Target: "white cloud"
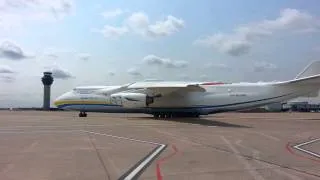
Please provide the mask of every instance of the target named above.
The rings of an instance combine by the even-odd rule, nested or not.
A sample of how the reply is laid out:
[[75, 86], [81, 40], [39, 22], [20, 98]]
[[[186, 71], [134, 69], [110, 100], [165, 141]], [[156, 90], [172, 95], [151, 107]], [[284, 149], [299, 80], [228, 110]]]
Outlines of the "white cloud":
[[43, 11], [50, 12], [56, 14], [66, 14], [70, 13], [74, 5], [74, 4], [73, 0], [2, 0], [0, 3], [0, 9], [2, 12], [6, 12], [14, 10], [35, 11]]
[[127, 22], [128, 26], [133, 29], [133, 30], [137, 32], [141, 32], [142, 30], [142, 32], [147, 28], [149, 23], [149, 19], [147, 15], [145, 13], [141, 12], [136, 12], [134, 13], [133, 13], [128, 17]]
[[109, 38], [115, 38], [120, 36], [123, 35], [128, 32], [128, 31], [127, 27], [123, 26], [122, 27], [118, 27], [107, 25], [105, 25], [102, 30], [94, 30], [94, 31], [102, 33], [104, 37]]
[[124, 11], [118, 8], [118, 9], [111, 10], [107, 11], [105, 11], [101, 14], [104, 18], [108, 19], [116, 17], [121, 15], [125, 12]]
[[154, 24], [149, 25], [148, 29], [147, 30], [148, 35], [154, 37], [168, 36], [172, 34], [180, 31], [185, 26], [185, 22], [181, 19], [179, 19], [173, 16], [169, 15], [170, 16], [167, 16], [165, 20], [161, 21], [159, 21]]
[[53, 59], [55, 59], [60, 58], [58, 57], [62, 54], [75, 53], [77, 52], [73, 49], [64, 49], [51, 47], [49, 48], [45, 48], [42, 53], [42, 56], [49, 57]]
[[9, 74], [0, 74], [0, 80], [1, 82], [10, 83], [15, 81], [16, 79], [13, 75]]
[[47, 56], [53, 59], [57, 59], [59, 56], [57, 54], [51, 53], [46, 54]]
[[148, 55], [143, 58], [143, 62], [149, 65], [154, 65], [163, 66], [169, 68], [183, 68], [188, 66], [188, 63], [185, 61], [176, 61], [166, 58], [162, 58], [152, 54]]
[[51, 66], [47, 66], [45, 67], [46, 71], [48, 71], [52, 72], [52, 76], [56, 79], [66, 79], [75, 78], [69, 71], [55, 64]]
[[113, 72], [108, 72], [109, 77], [110, 76], [114, 76], [116, 74]]
[[35, 21], [54, 21], [63, 17], [71, 13], [74, 6], [73, 0], [0, 0], [0, 29], [9, 31], [19, 27], [27, 23], [31, 23]]
[[166, 19], [160, 21], [160, 20], [152, 24], [149, 22], [149, 18], [145, 13], [141, 12], [135, 12], [127, 19], [129, 27], [133, 29], [133, 31], [142, 35], [155, 38], [158, 37], [164, 36], [168, 36], [180, 31], [185, 25], [184, 21], [175, 17], [170, 15], [166, 17]]
[[230, 55], [235, 56], [242, 55], [248, 53], [250, 49], [252, 44], [248, 40], [244, 39], [242, 39], [242, 36], [237, 37], [237, 35], [236, 35], [215, 34], [214, 35], [207, 37], [203, 39], [197, 40], [196, 39], [195, 44], [200, 44], [215, 48], [219, 50], [224, 53], [228, 53]]
[[270, 36], [278, 32], [284, 31], [295, 32], [317, 32], [320, 27], [319, 19], [316, 18], [305, 12], [300, 11], [295, 9], [285, 9], [280, 12], [279, 17], [273, 20], [264, 20], [260, 22], [243, 25], [235, 28], [233, 33], [227, 34], [222, 33], [218, 33], [196, 40], [194, 44], [204, 45], [215, 48], [224, 53], [226, 53], [232, 56], [238, 56], [243, 55], [248, 53], [256, 41], [257, 41]]
[[15, 72], [11, 67], [4, 65], [0, 65], [0, 74], [4, 74], [4, 73], [8, 74], [15, 73]]
[[52, 68], [52, 76], [57, 79], [68, 79], [73, 77], [71, 74], [71, 73], [64, 69], [58, 68]]
[[142, 75], [138, 70], [138, 69], [134, 67], [129, 69], [128, 68], [127, 73], [133, 76], [142, 76]]
[[87, 53], [82, 53], [78, 54], [78, 57], [80, 60], [87, 61], [91, 58], [91, 55]]
[[274, 64], [262, 61], [258, 62], [255, 62], [253, 69], [256, 72], [262, 72], [270, 70], [276, 70], [277, 68], [278, 67]]
[[119, 36], [129, 32], [129, 31], [146, 37], [156, 38], [159, 37], [168, 36], [178, 32], [183, 28], [185, 27], [185, 23], [184, 20], [176, 18], [176, 17], [170, 15], [168, 16], [163, 20], [156, 21], [155, 23], [151, 23], [149, 19], [148, 15], [143, 12], [134, 12], [124, 21], [123, 26], [119, 27], [117, 27], [109, 25], [105, 25], [103, 29], [101, 30], [94, 30], [100, 32], [101, 32], [107, 37], [115, 36]]
[[209, 69], [213, 68], [216, 69], [226, 70], [230, 70], [231, 68], [225, 64], [219, 63], [210, 63], [212, 62], [205, 64], [205, 67]]
[[0, 58], [3, 58], [13, 60], [19, 60], [31, 57], [33, 56], [28, 55], [24, 52], [20, 46], [13, 42], [9, 41], [6, 40], [5, 42], [4, 40], [0, 46]]
[[286, 8], [288, 9], [283, 9], [280, 13], [280, 15], [277, 19], [273, 20], [266, 20], [261, 23], [257, 24], [262, 28], [272, 31], [273, 30], [277, 30], [290, 29], [299, 31], [304, 30], [308, 31], [311, 29], [315, 29], [319, 30], [319, 20], [308, 13], [299, 11], [300, 10]]

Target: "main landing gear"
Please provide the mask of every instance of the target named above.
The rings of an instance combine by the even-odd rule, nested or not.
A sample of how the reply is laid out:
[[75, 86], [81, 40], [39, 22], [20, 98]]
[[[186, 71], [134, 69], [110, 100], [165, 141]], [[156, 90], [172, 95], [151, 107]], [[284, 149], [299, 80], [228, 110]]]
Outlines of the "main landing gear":
[[85, 112], [80, 112], [79, 115], [79, 117], [87, 117], [87, 113]]
[[185, 117], [186, 118], [199, 118], [200, 116], [200, 114], [198, 113], [174, 113], [166, 112], [162, 112], [160, 113], [155, 113], [153, 114], [154, 118], [158, 119], [162, 119], [177, 118]]

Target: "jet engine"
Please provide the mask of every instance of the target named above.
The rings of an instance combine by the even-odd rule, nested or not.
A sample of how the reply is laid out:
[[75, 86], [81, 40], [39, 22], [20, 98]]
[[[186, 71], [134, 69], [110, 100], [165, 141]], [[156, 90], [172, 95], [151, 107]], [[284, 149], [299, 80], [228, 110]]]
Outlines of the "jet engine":
[[154, 98], [142, 93], [115, 93], [110, 96], [111, 98], [111, 103], [114, 104], [119, 105], [126, 108], [139, 108], [148, 107], [149, 104], [153, 103], [154, 99]]

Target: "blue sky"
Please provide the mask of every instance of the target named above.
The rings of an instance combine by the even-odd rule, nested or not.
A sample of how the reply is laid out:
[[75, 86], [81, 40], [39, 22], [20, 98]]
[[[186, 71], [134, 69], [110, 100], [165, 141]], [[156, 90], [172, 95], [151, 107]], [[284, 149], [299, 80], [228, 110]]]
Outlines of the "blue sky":
[[40, 80], [43, 70], [51, 70], [55, 77], [52, 93], [53, 99], [65, 91], [79, 85], [97, 85], [120, 84], [150, 78], [169, 80], [185, 80], [226, 81], [230, 82], [247, 81], [253, 82], [260, 81], [284, 80], [292, 78], [306, 66], [309, 62], [318, 58], [320, 53], [319, 16], [319, 7], [320, 3], [316, 0], [303, 1], [295, 0], [283, 0], [257, 1], [253, 0], [239, 1], [226, 0], [222, 1], [204, 0], [194, 1], [178, 0], [174, 1], [164, 0], [156, 0], [152, 1], [142, 0], [129, 1], [121, 0], [114, 1], [56, 0], [39, 0], [35, 1], [11, 0], [0, 0], [0, 106], [41, 106], [42, 100], [42, 87]]

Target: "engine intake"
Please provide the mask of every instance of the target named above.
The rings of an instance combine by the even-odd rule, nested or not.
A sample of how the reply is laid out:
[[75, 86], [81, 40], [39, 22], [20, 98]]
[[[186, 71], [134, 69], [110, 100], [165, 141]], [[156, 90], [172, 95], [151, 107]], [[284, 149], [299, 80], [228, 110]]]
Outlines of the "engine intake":
[[109, 97], [111, 97], [111, 103], [114, 104], [122, 106], [128, 108], [139, 108], [148, 107], [149, 105], [150, 104], [154, 102], [154, 98], [142, 93], [115, 93], [117, 94], [113, 94]]

